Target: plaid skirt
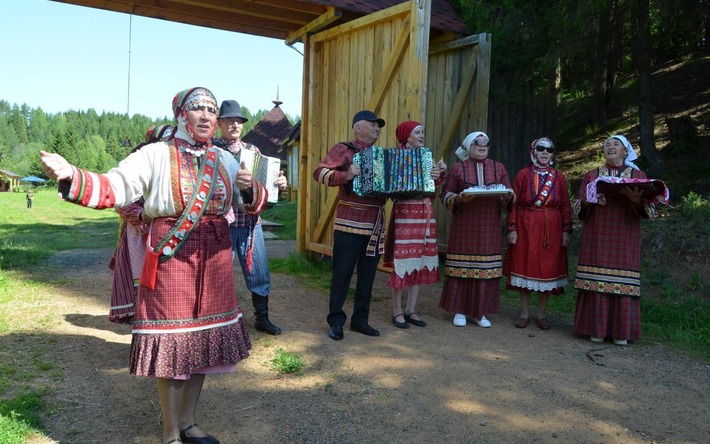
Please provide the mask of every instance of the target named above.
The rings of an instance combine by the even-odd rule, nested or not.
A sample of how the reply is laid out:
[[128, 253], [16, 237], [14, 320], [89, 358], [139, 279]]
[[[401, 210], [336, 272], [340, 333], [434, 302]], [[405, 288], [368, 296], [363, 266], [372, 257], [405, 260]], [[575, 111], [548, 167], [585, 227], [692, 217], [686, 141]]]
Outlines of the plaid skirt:
[[467, 315], [470, 318], [480, 319], [482, 316], [486, 316], [490, 313], [497, 313], [500, 305], [500, 279], [479, 279], [459, 278], [447, 276], [445, 280], [444, 286], [440, 300], [439, 307], [451, 313], [459, 313]]
[[[140, 376], [152, 376], [173, 379], [196, 373], [211, 373], [210, 368], [227, 370], [249, 355], [251, 344], [235, 294], [232, 270], [231, 243], [228, 223], [224, 217], [203, 216], [188, 238], [172, 258], [158, 265], [156, 285], [154, 291], [140, 285], [136, 302], [129, 367], [131, 373]], [[149, 238], [150, 245], [155, 245], [175, 224], [175, 218], [162, 218], [154, 221]]]
[[584, 290], [580, 290], [578, 294], [574, 319], [574, 332], [580, 335], [604, 338], [623, 339], [637, 341], [641, 339], [640, 298], [636, 297], [593, 292]]

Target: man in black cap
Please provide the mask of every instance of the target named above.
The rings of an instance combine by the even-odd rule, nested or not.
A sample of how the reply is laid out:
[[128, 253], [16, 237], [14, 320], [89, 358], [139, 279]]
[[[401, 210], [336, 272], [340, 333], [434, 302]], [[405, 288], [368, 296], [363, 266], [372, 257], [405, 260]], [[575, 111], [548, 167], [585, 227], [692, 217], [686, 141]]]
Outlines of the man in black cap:
[[330, 327], [329, 338], [336, 340], [343, 340], [343, 327], [347, 318], [343, 308], [355, 267], [357, 267], [357, 280], [353, 313], [350, 324], [351, 330], [370, 336], [379, 336], [379, 331], [369, 325], [369, 310], [373, 283], [380, 257], [384, 249], [384, 232], [385, 222], [384, 205], [387, 199], [376, 199], [357, 196], [352, 189], [352, 179], [361, 172], [359, 166], [352, 163], [353, 155], [371, 146], [378, 140], [381, 129], [386, 122], [371, 111], [361, 110], [354, 115], [352, 123], [354, 141], [338, 143], [332, 147], [313, 173], [314, 179], [325, 185], [339, 188], [333, 242], [333, 269], [331, 281], [329, 314], [326, 319]]
[[[281, 335], [281, 329], [269, 321], [268, 297], [270, 292], [270, 276], [260, 216], [249, 216], [237, 208], [234, 215], [235, 219], [230, 225], [230, 231], [233, 255], [237, 256], [241, 265], [247, 288], [252, 294], [252, 301], [256, 316], [255, 329], [273, 335]], [[249, 149], [259, 153], [258, 148], [251, 144], [246, 144], [240, 140], [244, 123], [249, 120], [243, 116], [241, 107], [236, 100], [224, 100], [221, 105], [218, 117], [218, 122], [222, 137], [214, 140], [214, 144], [232, 153], [239, 163], [242, 149]], [[286, 189], [287, 183], [285, 176], [281, 175], [276, 182], [280, 190]]]

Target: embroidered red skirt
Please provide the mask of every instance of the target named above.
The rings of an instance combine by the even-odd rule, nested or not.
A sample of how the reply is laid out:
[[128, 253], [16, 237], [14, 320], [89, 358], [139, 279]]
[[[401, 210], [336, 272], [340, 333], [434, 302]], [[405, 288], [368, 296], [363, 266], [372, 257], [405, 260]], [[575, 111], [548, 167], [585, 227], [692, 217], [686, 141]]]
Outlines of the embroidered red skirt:
[[[195, 373], [214, 373], [210, 369], [232, 369], [234, 365], [248, 356], [251, 345], [235, 292], [232, 271], [231, 243], [228, 223], [224, 217], [203, 216], [188, 238], [172, 258], [158, 265], [156, 285], [154, 291], [142, 286], [138, 290], [129, 365], [130, 373], [140, 376], [153, 376], [172, 379]], [[175, 224], [175, 218], [162, 218], [154, 221], [150, 236], [151, 245], [156, 244]]]

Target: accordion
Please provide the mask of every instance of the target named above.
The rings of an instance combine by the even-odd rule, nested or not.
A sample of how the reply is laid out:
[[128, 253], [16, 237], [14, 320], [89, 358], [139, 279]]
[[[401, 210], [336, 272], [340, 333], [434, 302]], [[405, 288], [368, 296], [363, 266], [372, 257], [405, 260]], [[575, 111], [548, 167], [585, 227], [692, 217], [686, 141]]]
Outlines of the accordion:
[[280, 159], [273, 157], [266, 156], [249, 149], [241, 149], [239, 161], [244, 161], [247, 169], [251, 172], [255, 181], [265, 186], [268, 192], [267, 202], [274, 203], [278, 202], [279, 190], [275, 184], [280, 172]]
[[433, 157], [430, 149], [425, 147], [417, 148], [383, 148], [373, 146], [355, 154], [352, 163], [360, 166], [360, 174], [353, 179], [353, 191], [360, 197], [407, 199], [429, 197], [435, 195], [435, 184], [432, 178]]

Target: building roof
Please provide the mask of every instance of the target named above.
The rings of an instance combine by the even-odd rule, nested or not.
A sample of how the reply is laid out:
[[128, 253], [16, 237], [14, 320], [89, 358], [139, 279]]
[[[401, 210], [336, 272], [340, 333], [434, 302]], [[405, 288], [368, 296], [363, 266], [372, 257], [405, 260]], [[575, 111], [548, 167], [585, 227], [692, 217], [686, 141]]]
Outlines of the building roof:
[[[463, 21], [446, 0], [432, 0], [431, 5], [431, 28], [468, 35], [470, 32]], [[379, 11], [402, 3], [406, 0], [306, 0], [306, 1], [334, 7], [364, 15]]]
[[252, 144], [259, 148], [260, 152], [267, 156], [280, 158], [283, 161], [287, 160], [287, 152], [279, 152], [281, 142], [291, 130], [292, 126], [279, 106], [280, 105], [275, 105], [242, 139], [243, 142]]
[[19, 179], [20, 177], [20, 175], [15, 173], [8, 170], [0, 169], [0, 175], [2, 175], [10, 178]]
[[292, 143], [295, 142], [300, 141], [301, 122], [300, 120], [295, 124], [293, 125], [291, 129], [281, 141], [280, 143], [281, 147], [280, 150], [282, 150]]
[[[404, 2], [406, 0], [211, 0], [202, 2], [179, 0], [53, 0], [55, 1], [147, 17], [285, 40], [288, 45], [301, 40], [304, 35], [324, 30]], [[440, 32], [451, 32], [464, 35], [470, 34], [465, 24], [446, 0], [432, 0], [431, 28]]]

